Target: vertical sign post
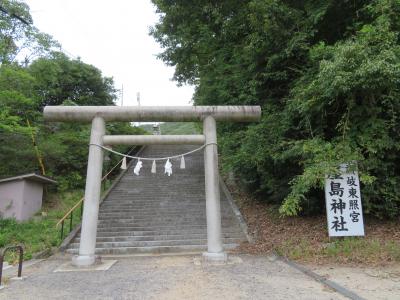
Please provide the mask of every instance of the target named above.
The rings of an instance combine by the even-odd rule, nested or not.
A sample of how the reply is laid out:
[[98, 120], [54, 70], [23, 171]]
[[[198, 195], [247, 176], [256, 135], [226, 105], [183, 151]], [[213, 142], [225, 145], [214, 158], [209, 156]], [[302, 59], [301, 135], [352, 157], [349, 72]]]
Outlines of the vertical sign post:
[[325, 193], [326, 203], [327, 219], [329, 236], [335, 237], [340, 236], [364, 236], [364, 227], [362, 210], [360, 188], [359, 177], [357, 171], [348, 171], [348, 164], [344, 164], [340, 166], [341, 174], [327, 176], [325, 183]]

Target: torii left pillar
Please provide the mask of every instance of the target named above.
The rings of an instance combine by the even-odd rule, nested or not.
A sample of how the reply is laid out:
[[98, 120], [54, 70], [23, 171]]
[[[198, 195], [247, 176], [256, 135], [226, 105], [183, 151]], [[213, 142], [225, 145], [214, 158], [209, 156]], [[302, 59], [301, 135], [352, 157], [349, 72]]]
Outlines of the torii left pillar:
[[81, 235], [81, 240], [79, 248], [79, 255], [74, 256], [72, 259], [72, 263], [77, 266], [86, 266], [94, 264], [96, 259], [95, 254], [96, 239], [97, 235], [98, 215], [101, 190], [101, 184], [103, 160], [103, 150], [98, 145], [103, 145], [103, 137], [105, 134], [105, 122], [103, 118], [99, 117], [95, 117], [92, 122], [89, 151], [85, 192], [84, 210], [83, 211]]

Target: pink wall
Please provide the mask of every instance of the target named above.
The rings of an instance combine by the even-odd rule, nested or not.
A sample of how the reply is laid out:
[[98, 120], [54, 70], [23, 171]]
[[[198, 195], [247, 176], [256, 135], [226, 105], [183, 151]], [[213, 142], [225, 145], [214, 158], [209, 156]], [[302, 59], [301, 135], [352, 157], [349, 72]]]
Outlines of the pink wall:
[[43, 184], [33, 181], [24, 180], [23, 204], [20, 213], [20, 220], [26, 220], [31, 218], [36, 212], [40, 211], [42, 204], [43, 188]]
[[0, 183], [0, 214], [2, 218], [14, 218], [19, 221], [27, 220], [31, 218], [36, 212], [40, 210], [42, 205], [43, 185], [37, 182], [28, 180], [19, 180]]
[[0, 213], [3, 218], [14, 218], [19, 219], [19, 213], [21, 209], [21, 205], [23, 196], [23, 188], [24, 182], [21, 180], [17, 181], [0, 183]]

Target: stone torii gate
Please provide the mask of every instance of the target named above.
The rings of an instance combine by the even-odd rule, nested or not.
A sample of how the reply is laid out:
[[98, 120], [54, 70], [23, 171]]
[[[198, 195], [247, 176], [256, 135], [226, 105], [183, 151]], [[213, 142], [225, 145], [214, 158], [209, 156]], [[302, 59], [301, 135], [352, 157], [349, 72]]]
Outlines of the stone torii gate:
[[[261, 116], [261, 108], [257, 106], [173, 106], [159, 107], [145, 106], [137, 107], [99, 106], [45, 106], [44, 111], [44, 117], [45, 121], [70, 122], [92, 122], [87, 172], [84, 207], [82, 222], [81, 238], [79, 248], [79, 255], [73, 257], [72, 261], [75, 266], [86, 266], [94, 264], [101, 183], [103, 160], [103, 149], [99, 146], [120, 144], [131, 145], [172, 144], [193, 144], [206, 145], [204, 152], [205, 180], [206, 211], [207, 225], [207, 252], [203, 253], [203, 257], [208, 260], [226, 260], [227, 256], [222, 246], [218, 159], [217, 144], [216, 121], [250, 122], [259, 120]], [[105, 134], [105, 121], [136, 122], [203, 122], [203, 135], [170, 135], [159, 136], [117, 135], [111, 136]]]

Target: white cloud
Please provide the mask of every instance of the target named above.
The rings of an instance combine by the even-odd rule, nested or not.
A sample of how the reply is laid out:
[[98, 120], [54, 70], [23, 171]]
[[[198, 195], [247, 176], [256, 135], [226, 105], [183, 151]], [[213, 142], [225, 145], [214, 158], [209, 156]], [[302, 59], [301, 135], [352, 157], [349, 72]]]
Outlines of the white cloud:
[[116, 88], [124, 87], [124, 105], [136, 105], [136, 93], [141, 92], [141, 105], [188, 105], [190, 101], [194, 90], [192, 86], [177, 87], [175, 82], [172, 82], [173, 68], [165, 66], [162, 61], [156, 59], [155, 55], [162, 51], [160, 47], [148, 33], [149, 27], [155, 24], [157, 20], [155, 8], [149, 0], [117, 0], [113, 1], [77, 0], [24, 0], [30, 6], [35, 26], [42, 31], [52, 35], [55, 39], [61, 43], [66, 52], [79, 57], [86, 63], [92, 64], [101, 70], [105, 76], [110, 76], [114, 78]]

